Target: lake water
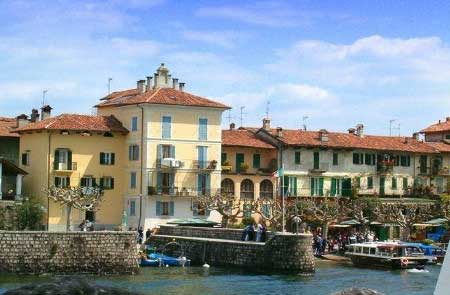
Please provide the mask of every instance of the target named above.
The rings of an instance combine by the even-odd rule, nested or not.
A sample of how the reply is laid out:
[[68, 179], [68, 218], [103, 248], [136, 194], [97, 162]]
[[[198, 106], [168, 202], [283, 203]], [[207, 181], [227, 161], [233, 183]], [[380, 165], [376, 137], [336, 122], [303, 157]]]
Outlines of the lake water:
[[[386, 294], [431, 295], [434, 290], [441, 266], [428, 266], [429, 273], [414, 274], [403, 271], [372, 270], [343, 265], [337, 265], [332, 262], [318, 261], [316, 265], [316, 274], [309, 276], [305, 276], [282, 274], [264, 274], [225, 268], [216, 268], [204, 269], [200, 267], [178, 268], [143, 268], [138, 275], [130, 276], [88, 276], [87, 279], [101, 285], [114, 286], [149, 294], [259, 294], [286, 294], [323, 295], [347, 288], [354, 287], [364, 287], [374, 289]], [[10, 289], [32, 282], [52, 280], [48, 277], [25, 276], [7, 275], [2, 274], [0, 278], [0, 294]]]

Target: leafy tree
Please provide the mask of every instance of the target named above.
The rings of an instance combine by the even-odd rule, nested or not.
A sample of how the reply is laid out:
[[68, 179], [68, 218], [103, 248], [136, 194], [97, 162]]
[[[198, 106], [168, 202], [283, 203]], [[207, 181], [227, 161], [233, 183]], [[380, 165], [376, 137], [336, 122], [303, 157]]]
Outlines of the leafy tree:
[[58, 203], [62, 206], [66, 206], [67, 210], [67, 217], [66, 230], [70, 232], [71, 216], [72, 208], [85, 211], [95, 211], [97, 208], [97, 206], [100, 202], [103, 195], [103, 190], [99, 187], [86, 188], [78, 187], [72, 187], [60, 188], [55, 186], [51, 186], [51, 187], [45, 190], [49, 198]]
[[37, 230], [41, 229], [42, 225], [41, 223], [44, 212], [44, 208], [37, 198], [32, 197], [30, 198], [25, 198], [21, 203], [16, 206], [17, 221], [17, 225], [19, 230]]

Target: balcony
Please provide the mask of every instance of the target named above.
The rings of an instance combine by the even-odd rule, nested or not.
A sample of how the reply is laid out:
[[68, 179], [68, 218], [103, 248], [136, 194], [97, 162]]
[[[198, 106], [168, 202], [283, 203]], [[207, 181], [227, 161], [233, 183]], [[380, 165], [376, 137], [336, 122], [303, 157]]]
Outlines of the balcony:
[[165, 158], [161, 159], [157, 159], [157, 164], [156, 162], [157, 168], [166, 169], [174, 169], [183, 168], [185, 164], [185, 162], [174, 158]]
[[194, 169], [203, 170], [207, 170], [205, 171], [212, 170], [216, 170], [217, 166], [217, 162], [216, 160], [206, 161], [202, 161], [194, 160], [193, 163], [193, 167]]
[[391, 173], [393, 172], [393, 168], [395, 164], [395, 161], [393, 160], [382, 160], [377, 163], [377, 172], [380, 174], [386, 174]]
[[147, 195], [151, 196], [153, 195], [166, 196], [189, 197], [206, 196], [220, 192], [220, 189], [211, 189], [207, 190], [206, 188], [201, 189], [201, 190], [184, 187], [170, 186], [159, 186], [161, 187], [147, 186]]
[[319, 165], [314, 167], [315, 168], [309, 169], [310, 174], [311, 173], [316, 174], [321, 174], [327, 172], [329, 169], [330, 164], [328, 163], [319, 163]]
[[60, 163], [62, 162], [56, 164], [58, 165], [55, 168], [55, 163], [53, 166], [54, 168], [54, 172], [63, 173], [72, 173], [72, 172], [77, 170], [77, 162], [72, 162], [70, 166], [68, 163]]

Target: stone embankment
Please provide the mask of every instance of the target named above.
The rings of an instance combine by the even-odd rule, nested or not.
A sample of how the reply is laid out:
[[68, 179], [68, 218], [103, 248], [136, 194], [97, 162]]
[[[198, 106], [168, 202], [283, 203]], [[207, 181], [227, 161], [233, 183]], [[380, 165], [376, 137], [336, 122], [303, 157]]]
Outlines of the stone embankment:
[[28, 273], [37, 274], [43, 273], [76, 274], [80, 273], [117, 274], [133, 273], [138, 270], [136, 245], [134, 232], [51, 232], [13, 231], [0, 231], [0, 272]]
[[157, 235], [152, 236], [151, 243], [160, 248], [174, 240], [180, 245], [185, 256], [191, 259], [192, 263], [199, 265], [205, 263], [215, 266], [236, 266], [260, 270], [275, 270], [294, 271], [304, 273], [310, 273], [315, 271], [314, 257], [311, 244], [312, 236], [308, 234], [282, 234], [270, 233], [266, 243], [240, 241], [242, 230], [205, 228], [161, 226]]

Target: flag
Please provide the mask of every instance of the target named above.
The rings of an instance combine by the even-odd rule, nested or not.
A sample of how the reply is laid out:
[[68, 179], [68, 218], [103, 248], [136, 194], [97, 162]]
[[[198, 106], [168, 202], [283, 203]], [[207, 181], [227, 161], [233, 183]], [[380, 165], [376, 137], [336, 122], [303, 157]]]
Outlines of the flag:
[[275, 171], [272, 175], [272, 177], [277, 178], [283, 177], [284, 172], [283, 169], [284, 168], [279, 168], [279, 169]]

